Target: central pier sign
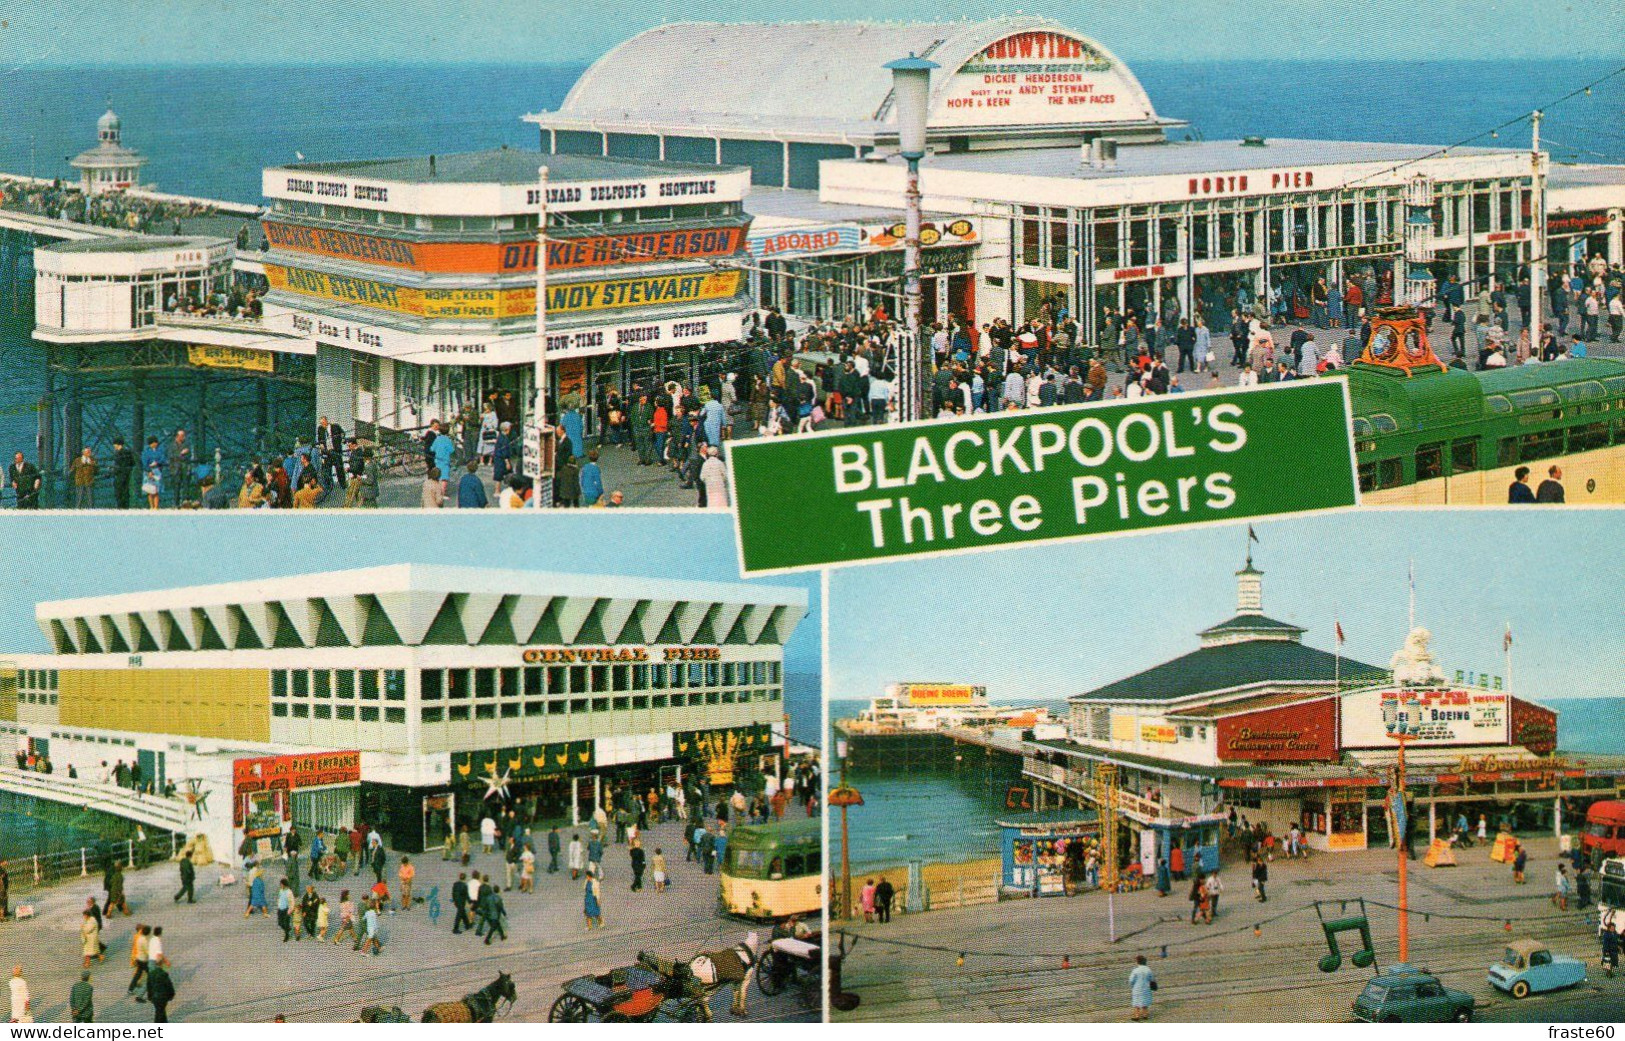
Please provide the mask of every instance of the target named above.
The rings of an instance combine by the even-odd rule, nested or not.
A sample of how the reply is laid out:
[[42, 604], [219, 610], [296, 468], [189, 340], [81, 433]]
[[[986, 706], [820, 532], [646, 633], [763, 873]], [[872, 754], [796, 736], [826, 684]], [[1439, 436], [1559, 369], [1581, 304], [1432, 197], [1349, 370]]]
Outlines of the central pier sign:
[[1025, 411], [969, 420], [862, 428], [738, 443], [730, 450], [742, 563], [746, 573], [790, 570], [1357, 506], [1358, 495], [1346, 383], [1341, 380], [1308, 380], [1255, 389], [1172, 395], [1127, 402]]

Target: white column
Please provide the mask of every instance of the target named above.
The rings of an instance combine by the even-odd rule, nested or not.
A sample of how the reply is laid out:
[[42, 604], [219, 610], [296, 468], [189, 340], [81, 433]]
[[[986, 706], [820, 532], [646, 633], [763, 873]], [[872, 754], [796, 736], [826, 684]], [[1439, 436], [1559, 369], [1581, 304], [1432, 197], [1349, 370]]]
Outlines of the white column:
[[1608, 258], [1612, 264], [1625, 263], [1625, 211], [1615, 210], [1610, 213], [1608, 236]]
[[1429, 839], [1430, 845], [1437, 837], [1436, 819], [1437, 813], [1437, 805], [1434, 803], [1430, 803], [1428, 809], [1429, 831]]
[[1563, 834], [1562, 829], [1563, 822], [1562, 817], [1562, 809], [1563, 805], [1560, 796], [1554, 799], [1554, 836], [1560, 840]]

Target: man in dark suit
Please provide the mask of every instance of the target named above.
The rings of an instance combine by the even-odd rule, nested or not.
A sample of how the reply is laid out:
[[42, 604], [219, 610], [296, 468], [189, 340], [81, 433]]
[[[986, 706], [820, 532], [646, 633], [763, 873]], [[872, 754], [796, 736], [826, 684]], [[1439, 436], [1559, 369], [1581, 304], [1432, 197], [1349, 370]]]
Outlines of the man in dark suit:
[[468, 912], [469, 896], [466, 872], [460, 873], [459, 879], [452, 885], [451, 896], [455, 911], [453, 933], [459, 935], [468, 921]]
[[318, 470], [318, 478], [328, 484], [342, 489], [346, 486], [344, 458], [345, 439], [342, 428], [330, 422], [327, 416], [320, 416], [316, 433], [316, 446], [320, 459]]
[[127, 445], [122, 435], [113, 439], [113, 490], [116, 509], [125, 510], [130, 509], [132, 478], [138, 462], [135, 452]]
[[39, 509], [41, 478], [40, 472], [35, 465], [26, 461], [23, 452], [15, 453], [13, 465], [8, 469], [8, 479], [16, 495], [16, 505], [18, 509]]

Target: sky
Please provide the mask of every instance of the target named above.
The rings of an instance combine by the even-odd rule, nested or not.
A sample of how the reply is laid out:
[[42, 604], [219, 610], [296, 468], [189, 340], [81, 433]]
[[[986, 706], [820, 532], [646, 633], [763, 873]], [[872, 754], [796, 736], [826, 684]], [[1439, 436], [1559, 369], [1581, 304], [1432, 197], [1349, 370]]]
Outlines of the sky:
[[[334, 515], [312, 525], [310, 518], [268, 514], [106, 514], [91, 519], [64, 513], [32, 518], [10, 511], [0, 514], [0, 540], [6, 562], [5, 596], [0, 597], [0, 652], [46, 652], [50, 649], [34, 620], [34, 605], [41, 601], [401, 563], [415, 563], [730, 582], [739, 581], [731, 515], [612, 513], [594, 509], [590, 515], [508, 516]], [[819, 580], [815, 575], [782, 577], [754, 584], [806, 589], [810, 609], [786, 648], [786, 671], [815, 675], [821, 672]]]
[[[1153, 536], [1115, 538], [839, 571], [832, 576], [829, 696], [833, 699], [872, 699], [891, 681], [952, 681], [985, 684], [995, 700], [1028, 702], [1064, 698], [1130, 675], [1198, 648], [1197, 632], [1236, 613], [1236, 571], [1243, 565], [1247, 526], [1228, 525]], [[1512, 690], [1536, 701], [1620, 695], [1625, 653], [1617, 569], [1598, 566], [1618, 559], [1619, 512], [1573, 511], [1545, 512], [1534, 525], [1526, 511], [1353, 512], [1256, 524], [1255, 564], [1263, 573], [1265, 614], [1307, 628], [1306, 644], [1331, 651], [1334, 622], [1342, 620], [1347, 658], [1386, 668], [1408, 631], [1407, 569], [1415, 559], [1417, 624], [1433, 633], [1432, 653], [1449, 676], [1458, 669], [1503, 675], [1502, 636], [1509, 622], [1514, 634]]]
[[982, 18], [1025, 12], [1053, 17], [1095, 38], [1125, 59], [1224, 58], [1505, 59], [1513, 47], [1517, 58], [1616, 55], [1618, 18], [1617, 0], [1527, 3], [1508, 0], [1433, 0], [1427, 4], [1354, 0], [1147, 0], [1115, 5], [1014, 6], [989, 0], [937, 3], [926, 0], [826, 0], [812, 7], [792, 0], [701, 0], [564, 4], [554, 0], [285, 0], [272, 4], [246, 0], [19, 0], [0, 9], [0, 68], [10, 72], [30, 64], [478, 61], [573, 62], [590, 61], [627, 36], [669, 20], [755, 21], [822, 19], [908, 20]]

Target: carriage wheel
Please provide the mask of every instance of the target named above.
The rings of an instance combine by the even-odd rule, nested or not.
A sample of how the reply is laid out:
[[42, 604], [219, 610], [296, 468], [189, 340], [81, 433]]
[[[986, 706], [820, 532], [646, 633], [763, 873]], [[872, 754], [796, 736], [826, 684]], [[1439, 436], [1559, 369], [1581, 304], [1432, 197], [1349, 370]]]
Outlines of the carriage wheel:
[[554, 1003], [549, 1012], [549, 1022], [562, 1023], [584, 1023], [588, 1021], [591, 1009], [582, 999], [572, 994], [564, 994]]
[[757, 971], [756, 981], [759, 989], [763, 995], [771, 997], [781, 993], [784, 988], [784, 983], [778, 974], [778, 961], [774, 952], [770, 950], [762, 955]]

